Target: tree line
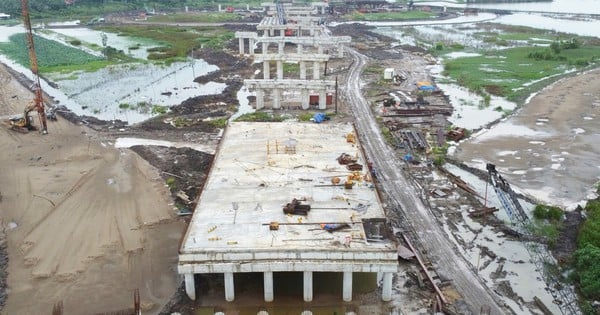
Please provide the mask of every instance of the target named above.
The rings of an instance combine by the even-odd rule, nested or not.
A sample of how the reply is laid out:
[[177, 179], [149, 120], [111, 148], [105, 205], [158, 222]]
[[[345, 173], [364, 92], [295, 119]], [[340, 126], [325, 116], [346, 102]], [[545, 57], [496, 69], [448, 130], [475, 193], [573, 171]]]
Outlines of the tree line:
[[[194, 1], [188, 0], [163, 0], [159, 1], [137, 0], [28, 0], [28, 5], [31, 15], [37, 15], [42, 14], [67, 12], [75, 10], [79, 11], [86, 8], [92, 8], [105, 7], [109, 13], [112, 8], [127, 8], [132, 10], [150, 8], [172, 8], [188, 6], [193, 7], [201, 7], [218, 3], [220, 2], [216, 0], [198, 0]], [[22, 13], [21, 1], [15, 0], [0, 0], [0, 12], [8, 14], [14, 17], [20, 17]], [[234, 3], [241, 2], [237, 0], [228, 1]]]

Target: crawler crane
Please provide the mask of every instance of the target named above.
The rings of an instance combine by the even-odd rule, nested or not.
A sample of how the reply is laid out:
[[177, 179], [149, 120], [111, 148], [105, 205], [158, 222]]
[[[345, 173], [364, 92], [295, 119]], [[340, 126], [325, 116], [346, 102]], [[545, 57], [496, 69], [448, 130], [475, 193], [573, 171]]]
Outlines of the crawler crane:
[[11, 118], [10, 121], [12, 128], [17, 131], [24, 132], [37, 129], [32, 125], [32, 119], [28, 116], [31, 111], [37, 111], [40, 121], [41, 128], [40, 132], [43, 134], [47, 134], [47, 124], [45, 108], [43, 100], [43, 94], [41, 86], [36, 54], [34, 48], [33, 34], [28, 9], [28, 0], [21, 0], [23, 19], [27, 34], [27, 43], [30, 61], [30, 67], [34, 77], [34, 81], [35, 95], [34, 100], [27, 105], [24, 110], [23, 117]]

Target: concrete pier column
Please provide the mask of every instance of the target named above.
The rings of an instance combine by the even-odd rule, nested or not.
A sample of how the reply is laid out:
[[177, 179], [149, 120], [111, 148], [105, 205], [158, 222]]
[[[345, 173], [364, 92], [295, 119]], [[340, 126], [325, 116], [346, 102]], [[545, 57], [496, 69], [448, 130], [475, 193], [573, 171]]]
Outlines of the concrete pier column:
[[344, 51], [343, 47], [345, 47], [341, 44], [339, 44], [338, 47], [338, 56], [339, 58], [343, 58], [344, 54]]
[[273, 272], [268, 271], [263, 273], [264, 291], [264, 298], [265, 302], [272, 302], [274, 299], [273, 278]]
[[281, 89], [277, 88], [274, 88], [272, 94], [273, 92], [273, 109], [279, 109], [281, 106]]
[[387, 272], [383, 273], [382, 294], [382, 300], [387, 302], [391, 300], [392, 296], [392, 282], [393, 274], [390, 272]]
[[234, 276], [232, 272], [225, 272], [224, 275], [225, 296], [226, 301], [230, 302], [234, 300], [235, 298], [234, 280]]
[[302, 89], [301, 92], [301, 103], [302, 109], [309, 109], [310, 104], [309, 103], [309, 97], [308, 90], [306, 89]]
[[282, 43], [278, 43], [278, 52], [279, 54], [283, 54], [284, 53], [284, 49], [285, 43], [281, 42]]
[[256, 110], [258, 110], [264, 108], [264, 91], [261, 89], [256, 88]]
[[306, 63], [305, 61], [301, 61], [299, 62], [300, 72], [300, 79], [305, 80], [306, 78]]
[[304, 271], [303, 274], [303, 293], [304, 301], [307, 302], [311, 302], [313, 298], [313, 272], [311, 271]]
[[192, 273], [186, 273], [184, 275], [185, 289], [188, 296], [191, 300], [196, 300], [195, 283], [194, 274]]
[[263, 79], [267, 80], [270, 79], [270, 62], [268, 60], [264, 60], [266, 61], [263, 61]]
[[325, 90], [321, 90], [320, 92], [319, 90], [319, 103], [318, 107], [321, 111], [322, 110], [326, 109], [327, 104], [326, 99], [326, 92]]
[[254, 55], [255, 43], [254, 39], [250, 38], [248, 39], [249, 43], [249, 53], [250, 55]]
[[318, 61], [314, 61], [316, 62], [313, 62], [313, 78], [314, 80], [318, 80], [320, 76], [320, 66]]
[[351, 272], [346, 271], [344, 272], [343, 273], [343, 301], [348, 302], [352, 301], [352, 291], [353, 281], [352, 283], [353, 277], [353, 273]]
[[261, 49], [262, 54], [266, 54], [268, 51], [268, 43], [264, 42], [262, 44], [262, 51]]
[[302, 54], [303, 52], [303, 45], [301, 44], [297, 44], [297, 52], [298, 54]]
[[278, 60], [277, 62], [276, 60], [277, 70], [277, 79], [283, 79], [283, 62], [282, 60]]
[[239, 54], [244, 54], [244, 40], [243, 38], [239, 38]]

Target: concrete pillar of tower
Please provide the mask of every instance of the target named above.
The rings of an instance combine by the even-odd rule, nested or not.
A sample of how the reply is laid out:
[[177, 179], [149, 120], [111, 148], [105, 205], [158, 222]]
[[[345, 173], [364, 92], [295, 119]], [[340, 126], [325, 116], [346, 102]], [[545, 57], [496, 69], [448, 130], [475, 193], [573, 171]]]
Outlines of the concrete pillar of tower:
[[270, 62], [268, 60], [264, 60], [263, 63], [263, 79], [267, 80], [270, 79]]
[[279, 54], [283, 54], [284, 53], [284, 49], [285, 43], [281, 42], [279, 43], [278, 44], [278, 52]]
[[306, 89], [302, 89], [301, 92], [301, 103], [302, 109], [309, 109], [310, 104], [309, 103], [309, 97], [308, 90]]
[[243, 38], [239, 38], [239, 54], [244, 54], [244, 40]]
[[325, 90], [321, 90], [320, 92], [319, 90], [319, 109], [322, 110], [326, 109], [326, 94]]
[[318, 54], [323, 54], [324, 50], [323, 46], [322, 45], [318, 45], [317, 48]]
[[258, 110], [264, 108], [264, 93], [263, 89], [257, 88], [256, 91], [256, 110]]
[[306, 78], [306, 63], [305, 61], [301, 61], [299, 62], [300, 72], [300, 79], [305, 80]]
[[341, 44], [339, 44], [338, 47], [338, 56], [339, 58], [343, 58], [344, 56], [344, 51], [343, 47], [345, 47]]
[[249, 38], [249, 53], [250, 55], [254, 55], [255, 43], [254, 39]]
[[268, 43], [264, 42], [262, 44], [262, 51], [261, 49], [262, 54], [266, 54], [268, 51]]
[[352, 283], [353, 277], [353, 273], [350, 271], [346, 271], [344, 272], [343, 273], [343, 301], [348, 302], [352, 301], [352, 291], [353, 281]]
[[302, 54], [303, 52], [303, 45], [301, 44], [297, 44], [297, 52], [298, 54]]
[[386, 272], [384, 273], [383, 273], [382, 294], [382, 301], [391, 301], [392, 297], [392, 284], [393, 274], [390, 272]]
[[283, 79], [283, 62], [282, 60], [278, 60], [277, 62], [276, 60], [277, 68], [277, 79]]
[[194, 274], [192, 273], [186, 273], [184, 275], [185, 289], [188, 296], [191, 300], [196, 300], [195, 283]]
[[273, 272], [269, 271], [263, 273], [264, 291], [264, 298], [265, 302], [272, 302], [274, 299], [273, 278]]
[[313, 64], [313, 79], [315, 80], [319, 80], [320, 76], [320, 63], [318, 61], [314, 61]]
[[274, 90], [273, 88], [273, 109], [279, 109], [281, 106], [281, 91], [279, 88], [275, 88]]
[[235, 299], [234, 278], [234, 276], [232, 272], [225, 272], [224, 275], [225, 296], [226, 301], [231, 302]]
[[311, 271], [304, 271], [303, 274], [303, 293], [304, 301], [307, 302], [311, 302], [313, 298], [313, 272]]

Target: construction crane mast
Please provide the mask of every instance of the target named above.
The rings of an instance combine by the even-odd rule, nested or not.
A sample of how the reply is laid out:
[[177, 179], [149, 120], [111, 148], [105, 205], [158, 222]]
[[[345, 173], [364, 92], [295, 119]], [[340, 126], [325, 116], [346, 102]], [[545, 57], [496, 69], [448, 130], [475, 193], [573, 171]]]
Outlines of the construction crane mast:
[[[572, 287], [567, 284], [562, 284], [559, 278], [553, 271], [556, 261], [545, 246], [537, 242], [529, 240], [521, 240], [524, 246], [528, 252], [532, 261], [546, 284], [549, 291], [553, 297], [555, 302], [563, 315], [579, 315], [583, 314], [577, 303], [577, 297]], [[521, 205], [516, 194], [512, 189], [510, 185], [498, 172], [494, 164], [487, 163], [486, 168], [489, 175], [489, 182], [494, 189], [504, 209], [508, 215], [511, 222], [517, 229], [521, 233], [528, 234], [528, 228], [532, 223], [527, 214]]]
[[45, 108], [43, 100], [43, 94], [40, 81], [37, 59], [34, 47], [34, 43], [32, 29], [28, 9], [28, 0], [21, 0], [23, 20], [26, 30], [27, 43], [30, 61], [30, 68], [34, 76], [34, 83], [35, 95], [34, 99], [25, 109], [22, 121], [13, 123], [13, 125], [21, 128], [25, 128], [29, 130], [33, 129], [28, 113], [34, 110], [37, 111], [40, 122], [41, 128], [40, 132], [43, 134], [47, 134], [47, 122]]

